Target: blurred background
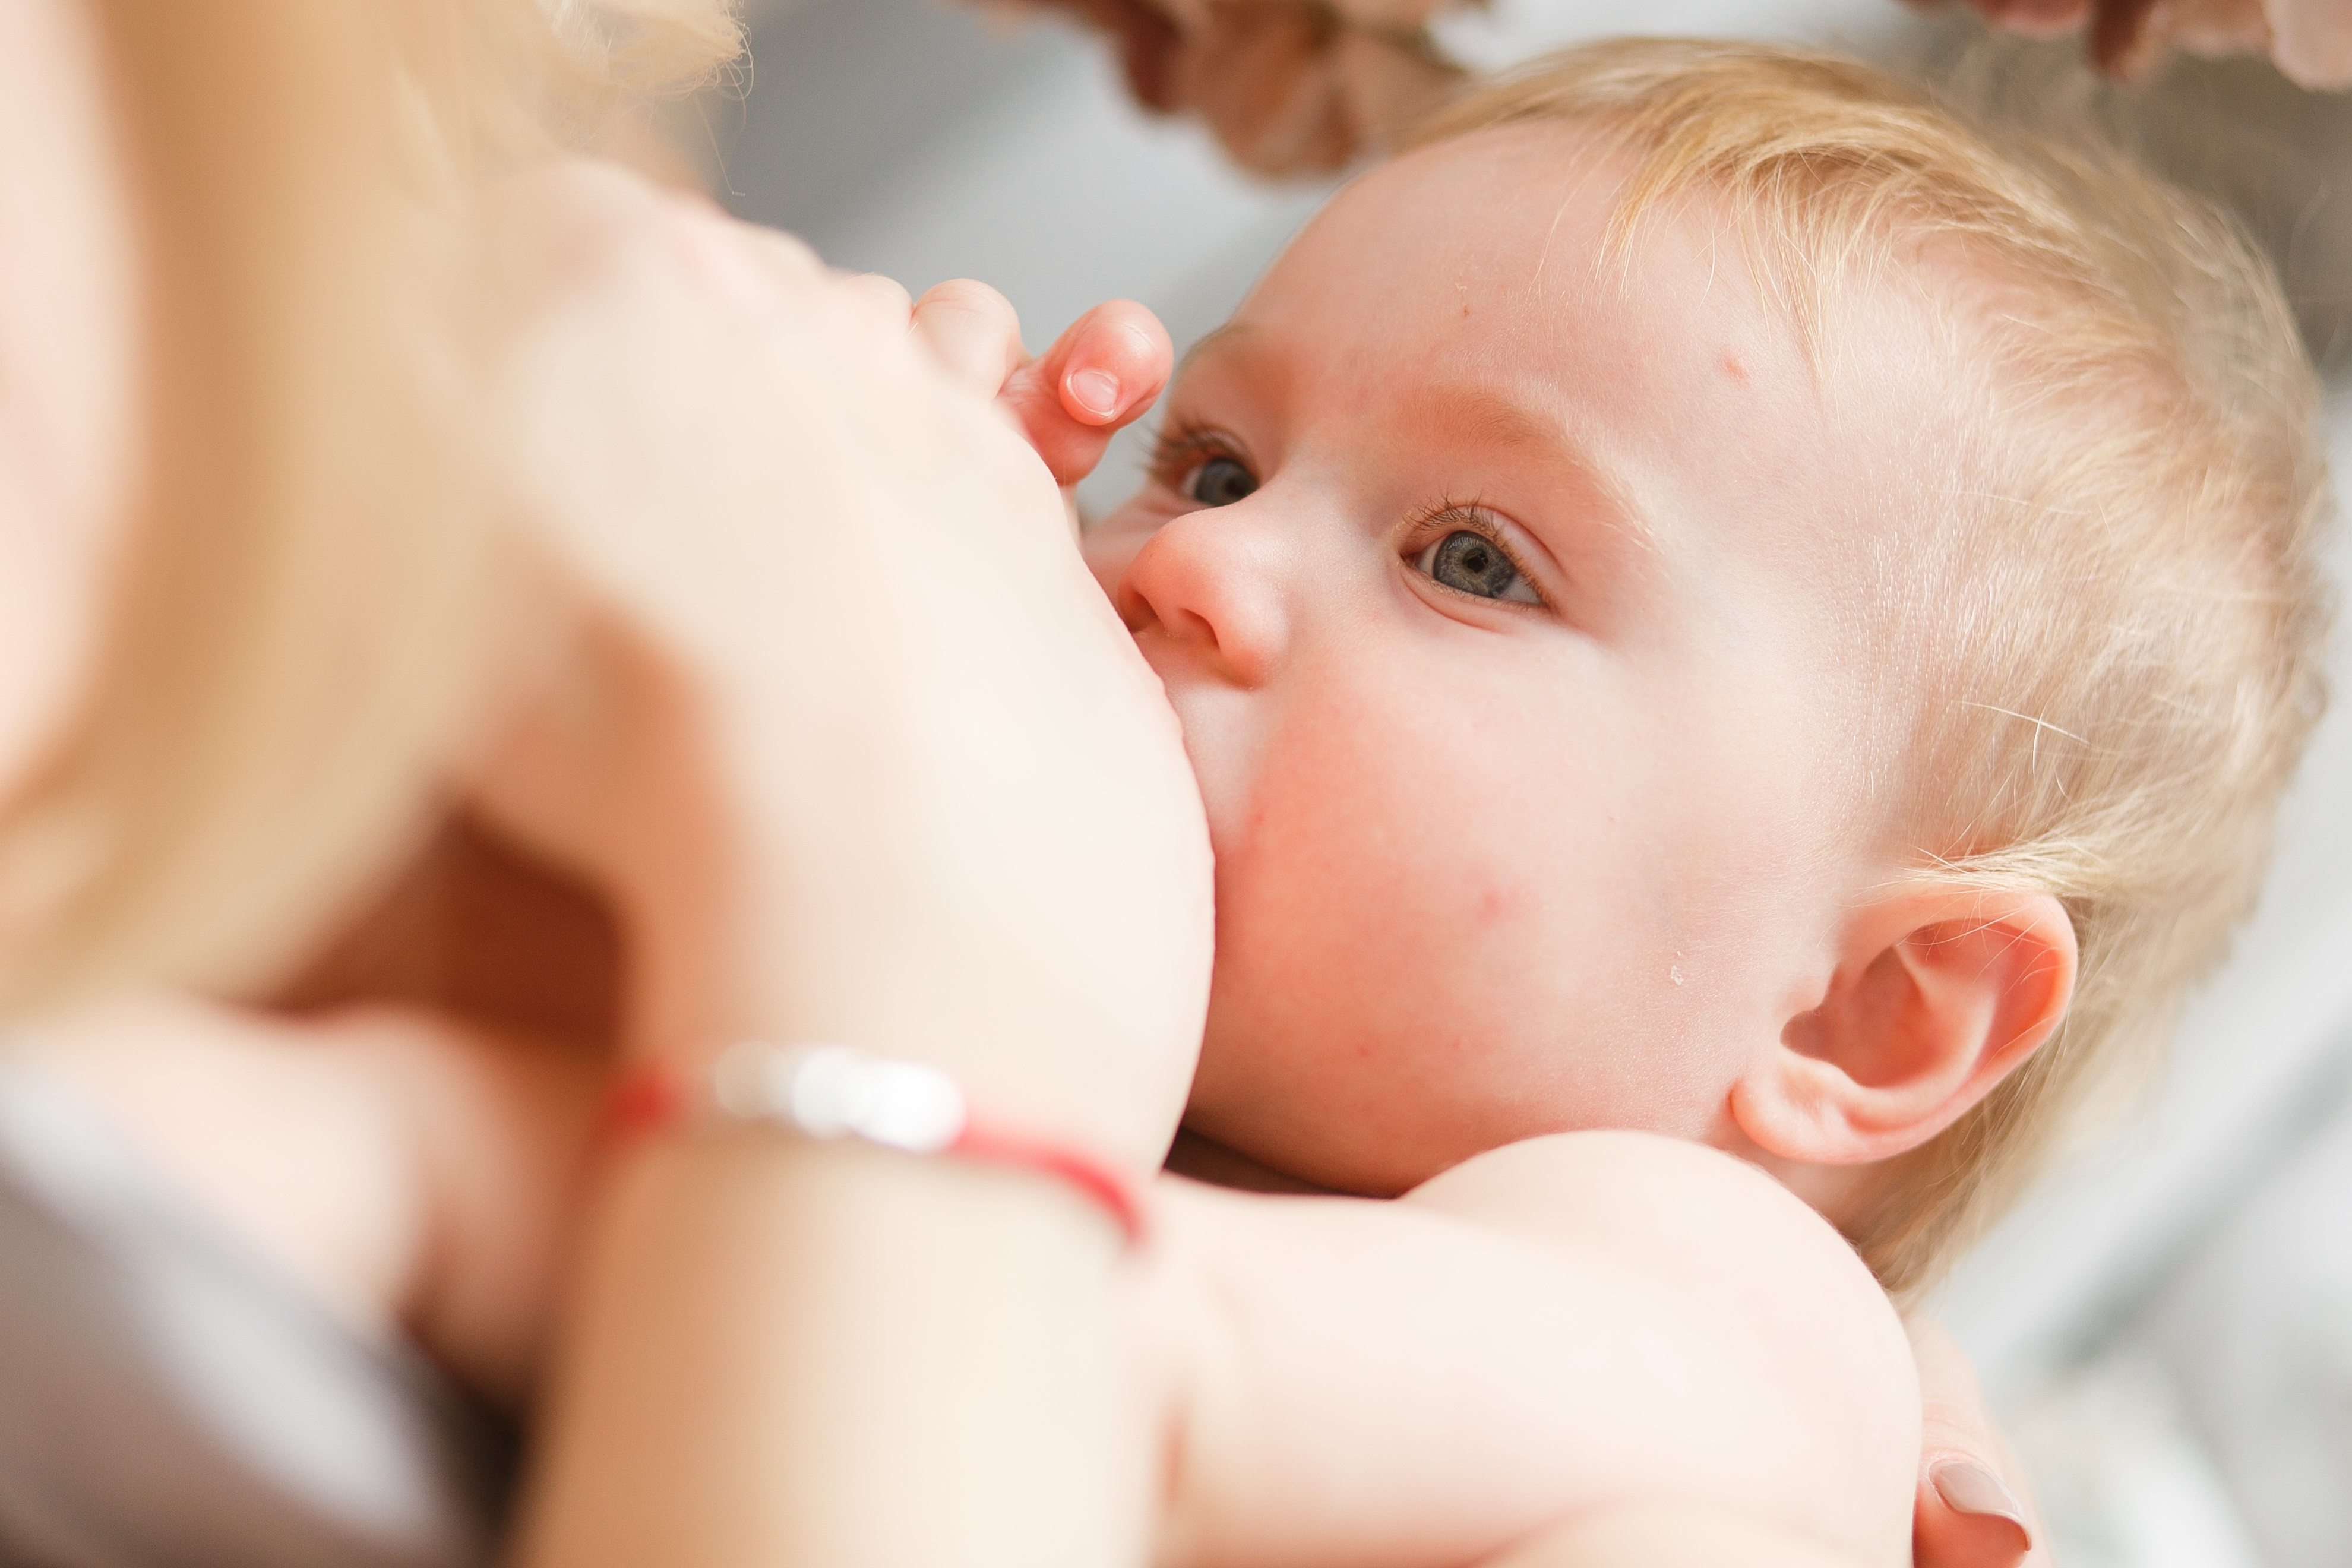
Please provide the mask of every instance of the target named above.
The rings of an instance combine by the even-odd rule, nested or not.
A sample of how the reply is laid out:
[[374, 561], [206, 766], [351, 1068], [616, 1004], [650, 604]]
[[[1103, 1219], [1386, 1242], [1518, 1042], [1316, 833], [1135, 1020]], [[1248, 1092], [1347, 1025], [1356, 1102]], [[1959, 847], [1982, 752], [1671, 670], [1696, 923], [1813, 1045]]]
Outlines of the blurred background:
[[[2320, 732], [2285, 816], [2272, 884], [2232, 964], [2191, 1008], [2169, 1077], [2095, 1137], [1963, 1268], [1942, 1302], [2024, 1456], [2067, 1568], [2340, 1568], [2352, 1563], [2352, 710], [2340, 702]], [[692, 106], [676, 129], [714, 188], [740, 216], [797, 231], [838, 267], [891, 274], [915, 291], [955, 275], [985, 279], [1013, 300], [1034, 349], [1100, 299], [1135, 297], [1162, 316], [1181, 350], [1220, 321], [1330, 188], [1329, 180], [1272, 182], [1236, 171], [1202, 128], [1139, 111], [1103, 41], [1056, 17], [1027, 19], [933, 0], [753, 0], [750, 82]], [[2334, 377], [2330, 438], [2338, 473], [2352, 472], [2351, 332], [2352, 105], [2291, 89], [2263, 63], [2174, 62], [2133, 96], [2127, 108], [2154, 162], [2231, 202], [2279, 259], [2315, 353]], [[1498, 0], [1437, 27], [1447, 51], [1482, 69], [1609, 31], [1705, 34], [1822, 43], [1879, 58], [1927, 59], [1962, 46], [1973, 23], [1878, 0], [1653, 0], [1636, 15], [1588, 0]], [[1081, 494], [1097, 515], [1139, 484], [1142, 439], [1130, 432]], [[2352, 645], [2338, 639], [2336, 689], [2352, 688]], [[2333, 546], [2340, 583], [2352, 566], [2341, 532]]]

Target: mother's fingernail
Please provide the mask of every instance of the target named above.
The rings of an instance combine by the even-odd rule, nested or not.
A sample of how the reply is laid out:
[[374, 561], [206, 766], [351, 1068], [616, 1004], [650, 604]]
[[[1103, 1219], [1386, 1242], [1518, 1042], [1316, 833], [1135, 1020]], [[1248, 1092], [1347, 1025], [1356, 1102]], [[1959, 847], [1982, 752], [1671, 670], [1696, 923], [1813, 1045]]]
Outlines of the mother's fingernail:
[[1996, 1475], [1980, 1466], [1966, 1461], [1950, 1461], [1936, 1467], [1930, 1473], [1931, 1482], [1945, 1503], [1958, 1513], [2003, 1518], [2015, 1525], [2023, 1538], [2023, 1548], [2031, 1550], [2032, 1531], [2022, 1504]]
[[1066, 384], [1070, 393], [1082, 407], [1100, 416], [1108, 417], [1118, 413], [1120, 386], [1118, 379], [1109, 373], [1097, 369], [1075, 371], [1068, 376]]

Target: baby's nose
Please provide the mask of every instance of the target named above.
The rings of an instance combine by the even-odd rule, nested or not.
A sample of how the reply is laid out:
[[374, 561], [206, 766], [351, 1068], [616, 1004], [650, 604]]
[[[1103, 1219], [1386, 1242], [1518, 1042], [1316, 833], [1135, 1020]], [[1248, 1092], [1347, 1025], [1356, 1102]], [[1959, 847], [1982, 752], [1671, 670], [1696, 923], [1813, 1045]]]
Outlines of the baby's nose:
[[1291, 574], [1290, 542], [1268, 523], [1264, 510], [1243, 503], [1187, 512], [1160, 526], [1130, 563], [1115, 595], [1118, 611], [1141, 642], [1155, 635], [1202, 659], [1213, 674], [1247, 689], [1270, 680], [1287, 651], [1293, 629], [1286, 586]]

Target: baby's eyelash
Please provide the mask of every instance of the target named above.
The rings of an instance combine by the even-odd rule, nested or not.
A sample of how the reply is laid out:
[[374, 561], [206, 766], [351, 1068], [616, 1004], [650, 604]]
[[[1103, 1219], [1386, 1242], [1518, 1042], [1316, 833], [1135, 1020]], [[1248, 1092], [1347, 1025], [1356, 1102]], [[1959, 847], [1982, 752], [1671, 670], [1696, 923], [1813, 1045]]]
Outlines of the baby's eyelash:
[[1551, 600], [1507, 536], [1507, 532], [1475, 498], [1465, 500], [1445, 499], [1423, 511], [1406, 531], [1400, 553], [1409, 562], [1415, 560], [1430, 546], [1455, 531], [1474, 532], [1496, 549], [1507, 561], [1544, 606], [1550, 607]]
[[1224, 457], [1248, 465], [1231, 439], [1207, 427], [1179, 421], [1163, 426], [1156, 437], [1148, 469], [1153, 480], [1171, 489], [1177, 488], [1194, 467], [1211, 457]]

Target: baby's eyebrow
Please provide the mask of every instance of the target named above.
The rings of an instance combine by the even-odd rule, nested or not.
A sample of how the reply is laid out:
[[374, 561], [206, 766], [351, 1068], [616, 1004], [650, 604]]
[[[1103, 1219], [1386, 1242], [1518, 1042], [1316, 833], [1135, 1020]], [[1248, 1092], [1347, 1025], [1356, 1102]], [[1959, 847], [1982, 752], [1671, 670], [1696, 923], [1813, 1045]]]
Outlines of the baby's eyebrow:
[[[1621, 477], [1578, 439], [1565, 416], [1550, 408], [1540, 393], [1521, 396], [1507, 387], [1481, 381], [1433, 381], [1409, 390], [1404, 400], [1419, 424], [1431, 428], [1447, 426], [1496, 447], [1524, 449], [1574, 471], [1578, 482], [1599, 503], [1587, 516], [1624, 539], [1645, 556], [1657, 557], [1662, 546], [1649, 511]], [[1237, 356], [1245, 363], [1255, 361], [1265, 330], [1255, 321], [1231, 321], [1200, 338], [1186, 351], [1177, 369], [1180, 376], [1202, 361]]]
[[1655, 553], [1660, 545], [1647, 510], [1620, 478], [1577, 440], [1565, 419], [1547, 414], [1498, 388], [1482, 384], [1433, 384], [1422, 390], [1432, 416], [1475, 431], [1484, 441], [1506, 447], [1528, 448], [1575, 468], [1602, 503], [1603, 521], [1648, 552]]
[[1239, 321], [1229, 321], [1193, 342], [1178, 361], [1175, 374], [1180, 379], [1205, 353], [1224, 351], [1237, 342], [1257, 335], [1261, 331], [1255, 323]]

